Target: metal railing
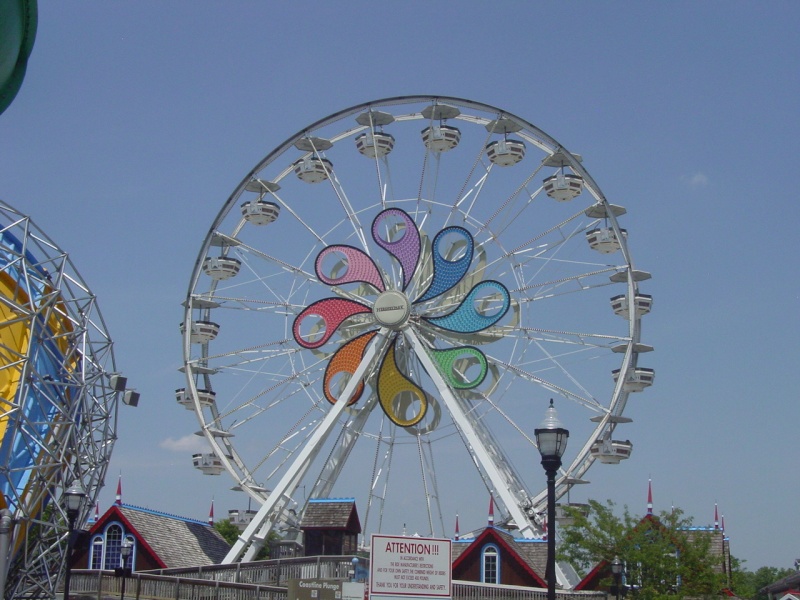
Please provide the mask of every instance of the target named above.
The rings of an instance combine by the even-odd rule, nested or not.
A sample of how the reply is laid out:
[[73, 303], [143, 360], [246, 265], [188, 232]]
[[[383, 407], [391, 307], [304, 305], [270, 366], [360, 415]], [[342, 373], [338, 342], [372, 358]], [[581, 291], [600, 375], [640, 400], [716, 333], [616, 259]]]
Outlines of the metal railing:
[[[125, 597], [131, 600], [286, 600], [287, 594], [285, 588], [274, 586], [226, 582], [142, 573], [137, 572], [126, 578]], [[121, 597], [123, 578], [115, 576], [114, 571], [80, 570], [73, 570], [71, 579], [70, 596], [73, 600], [116, 600]]]
[[[487, 584], [453, 580], [452, 585], [452, 600], [547, 600], [547, 589], [497, 584]], [[556, 590], [556, 596], [558, 600], [606, 600], [608, 596], [604, 591], [564, 591]]]
[[325, 556], [288, 558], [220, 565], [211, 565], [200, 567], [160, 569], [147, 572], [154, 574], [227, 582], [284, 586], [289, 579], [348, 579], [352, 576], [353, 558], [358, 558], [360, 567], [368, 569], [369, 562], [368, 558], [347, 555], [343, 556]]
[[[177, 569], [165, 569], [133, 573], [126, 581], [126, 598], [133, 600], [287, 600], [286, 586], [289, 579], [333, 579], [348, 580], [352, 575], [352, 556], [322, 557], [294, 558]], [[452, 600], [547, 600], [547, 589], [478, 583], [462, 581], [452, 581]], [[121, 594], [122, 578], [115, 576], [114, 571], [72, 570], [71, 597], [75, 600], [116, 600]], [[606, 600], [606, 593], [595, 591], [557, 591], [557, 600]], [[360, 567], [368, 567], [368, 559], [359, 556]]]

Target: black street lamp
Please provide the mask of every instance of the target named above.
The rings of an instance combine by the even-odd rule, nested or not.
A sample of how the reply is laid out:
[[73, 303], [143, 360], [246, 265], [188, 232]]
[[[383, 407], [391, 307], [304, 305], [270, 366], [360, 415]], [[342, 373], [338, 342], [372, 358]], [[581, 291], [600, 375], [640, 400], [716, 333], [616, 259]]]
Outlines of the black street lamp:
[[66, 511], [68, 522], [68, 530], [66, 560], [66, 570], [64, 582], [64, 591], [63, 596], [64, 600], [69, 600], [71, 571], [71, 563], [73, 544], [73, 533], [76, 520], [81, 510], [83, 502], [86, 496], [85, 491], [81, 485], [80, 481], [75, 480], [71, 486], [63, 493], [63, 503]]
[[620, 560], [618, 556], [615, 556], [611, 564], [611, 571], [614, 578], [616, 599], [619, 600], [620, 596], [620, 590], [621, 576], [623, 568], [623, 564]]
[[535, 434], [539, 451], [541, 455], [541, 463], [545, 470], [547, 477], [547, 496], [548, 500], [547, 513], [548, 524], [546, 577], [548, 588], [547, 596], [548, 600], [555, 600], [555, 586], [556, 582], [555, 565], [555, 476], [562, 463], [561, 459], [566, 448], [569, 433], [558, 419], [552, 398], [544, 419], [539, 428], [535, 429]]
[[133, 544], [129, 539], [125, 538], [121, 543], [120, 552], [122, 564], [121, 568], [115, 570], [115, 575], [122, 578], [120, 597], [120, 600], [124, 600], [127, 576], [128, 578], [131, 574], [131, 569], [128, 565], [128, 559], [131, 555], [133, 548]]

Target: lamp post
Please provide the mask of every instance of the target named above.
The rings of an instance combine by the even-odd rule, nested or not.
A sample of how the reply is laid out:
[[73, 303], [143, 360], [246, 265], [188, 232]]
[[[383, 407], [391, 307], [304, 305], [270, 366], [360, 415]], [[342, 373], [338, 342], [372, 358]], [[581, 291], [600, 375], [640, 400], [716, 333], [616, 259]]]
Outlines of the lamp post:
[[616, 599], [619, 600], [620, 596], [620, 588], [621, 576], [623, 568], [623, 565], [618, 556], [615, 556], [611, 564], [611, 570], [615, 583], [615, 587]]
[[125, 538], [121, 543], [120, 552], [122, 562], [122, 566], [116, 574], [122, 577], [120, 600], [124, 600], [127, 577], [131, 574], [131, 568], [128, 567], [128, 558], [131, 556], [133, 545], [129, 539]]
[[71, 562], [73, 543], [73, 533], [76, 519], [80, 513], [86, 494], [79, 480], [75, 480], [71, 486], [63, 493], [63, 502], [65, 506], [68, 522], [68, 531], [66, 561], [66, 570], [64, 582], [64, 591], [63, 596], [64, 600], [69, 600], [71, 571]]
[[558, 470], [561, 466], [561, 459], [566, 448], [569, 433], [558, 419], [552, 398], [543, 420], [539, 428], [535, 429], [535, 434], [539, 451], [541, 455], [541, 463], [547, 475], [547, 514], [548, 524], [546, 578], [548, 587], [547, 596], [548, 600], [555, 600], [555, 477]]

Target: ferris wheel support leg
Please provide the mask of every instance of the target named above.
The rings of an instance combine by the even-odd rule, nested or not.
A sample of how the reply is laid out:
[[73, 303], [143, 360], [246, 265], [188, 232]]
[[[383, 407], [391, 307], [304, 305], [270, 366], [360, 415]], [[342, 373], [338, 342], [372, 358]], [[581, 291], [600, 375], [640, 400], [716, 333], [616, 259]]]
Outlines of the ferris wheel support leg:
[[526, 538], [538, 537], [537, 530], [529, 518], [522, 509], [518, 500], [509, 488], [509, 483], [502, 474], [489, 453], [484, 446], [471, 421], [465, 414], [427, 352], [422, 342], [413, 331], [407, 329], [405, 333], [410, 341], [416, 355], [436, 386], [456, 425], [460, 429], [470, 446], [472, 453], [486, 473], [494, 487], [494, 492], [501, 500], [517, 525], [522, 536]]
[[221, 564], [231, 564], [243, 557], [247, 560], [251, 560], [262, 546], [274, 523], [276, 517], [294, 491], [328, 437], [384, 343], [388, 330], [382, 329], [368, 349], [335, 405], [333, 405], [287, 471], [272, 491], [251, 522], [239, 537]]

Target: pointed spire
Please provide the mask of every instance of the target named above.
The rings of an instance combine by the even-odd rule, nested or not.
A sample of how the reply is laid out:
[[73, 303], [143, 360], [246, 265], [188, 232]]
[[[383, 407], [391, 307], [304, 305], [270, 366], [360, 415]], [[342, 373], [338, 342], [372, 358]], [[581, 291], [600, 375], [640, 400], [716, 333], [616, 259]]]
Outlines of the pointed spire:
[[648, 479], [648, 486], [647, 509], [647, 514], [652, 516], [653, 512], [653, 505], [652, 488], [652, 484], [651, 479]]
[[543, 531], [542, 540], [547, 540], [548, 538], [548, 525], [547, 520], [545, 517], [542, 524], [543, 526]]
[[455, 533], [454, 537], [455, 541], [458, 541], [460, 537], [459, 522], [459, 516], [457, 512], [456, 516], [455, 525]]
[[209, 527], [214, 525], [214, 499], [212, 498], [209, 515], [208, 520]]
[[119, 475], [117, 490], [116, 493], [115, 504], [117, 505], [121, 505], [122, 503], [122, 491], [121, 476], [121, 472]]
[[724, 533], [725, 528], [724, 515], [725, 514], [721, 515], [721, 528]]
[[719, 529], [719, 525], [718, 508], [717, 504], [715, 501], [714, 516], [714, 529], [717, 530]]
[[494, 525], [494, 507], [493, 496], [491, 493], [490, 496], [489, 510], [488, 519], [488, 526], [493, 527]]
[[96, 502], [95, 507], [94, 513], [93, 520], [92, 522], [95, 523], [99, 521], [99, 502]]

